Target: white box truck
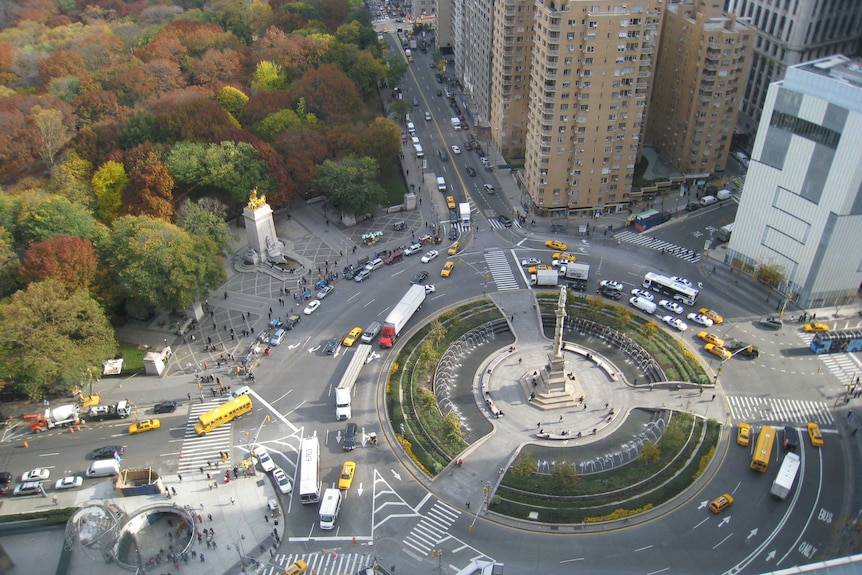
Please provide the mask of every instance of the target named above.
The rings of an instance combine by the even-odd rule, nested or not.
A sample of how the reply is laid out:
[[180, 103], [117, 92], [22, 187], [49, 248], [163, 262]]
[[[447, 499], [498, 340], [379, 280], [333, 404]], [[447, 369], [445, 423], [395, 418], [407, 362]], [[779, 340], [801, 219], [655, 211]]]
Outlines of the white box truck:
[[585, 291], [587, 287], [590, 267], [589, 264], [569, 262], [565, 266], [565, 270], [564, 277], [570, 288], [577, 291]]
[[454, 130], [460, 130], [461, 128], [461, 123], [459, 118], [457, 117], [451, 117], [450, 120], [451, 125]]
[[328, 487], [324, 492], [319, 509], [319, 514], [320, 528], [324, 530], [332, 530], [339, 512], [342, 500], [341, 490]]
[[395, 340], [408, 321], [421, 306], [425, 299], [426, 294], [424, 285], [413, 285], [395, 307], [387, 316], [384, 322], [379, 341], [380, 348], [391, 348]]
[[790, 453], [786, 454], [776, 478], [771, 487], [770, 493], [777, 498], [783, 500], [790, 493], [800, 465], [800, 457], [795, 453]]
[[447, 190], [447, 185], [445, 181], [445, 178], [441, 176], [436, 177], [437, 185], [437, 189], [441, 192], [446, 192]]
[[558, 277], [559, 275], [557, 271], [553, 269], [542, 269], [533, 274], [530, 275], [530, 286], [556, 286], [558, 282]]
[[344, 374], [335, 390], [336, 415], [337, 421], [343, 421], [351, 418], [352, 414], [351, 407], [351, 400], [352, 390], [357, 380], [363, 366], [367, 364], [371, 350], [371, 346], [367, 344], [359, 344]]
[[467, 202], [463, 202], [459, 204], [460, 222], [463, 224], [469, 224], [471, 216], [470, 215], [470, 204]]

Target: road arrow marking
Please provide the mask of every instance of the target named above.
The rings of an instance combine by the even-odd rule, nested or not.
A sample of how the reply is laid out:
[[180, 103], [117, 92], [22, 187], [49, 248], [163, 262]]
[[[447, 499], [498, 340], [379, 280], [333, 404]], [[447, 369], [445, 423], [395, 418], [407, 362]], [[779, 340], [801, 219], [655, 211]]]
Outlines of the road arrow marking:
[[721, 526], [730, 522], [730, 516], [726, 516], [720, 523], [719, 526]]
[[698, 508], [698, 509], [702, 509], [706, 507], [708, 507], [707, 506], [709, 502], [710, 501], [706, 500], [702, 502], [701, 503]]
[[758, 531], [758, 528], [754, 528], [749, 534], [746, 539], [750, 539], [756, 535]]
[[357, 490], [359, 496], [361, 496], [363, 492], [363, 489], [362, 484], [361, 482]]
[[318, 350], [323, 346], [319, 345], [318, 346], [308, 349], [309, 353], [312, 353]]
[[292, 350], [300, 346], [302, 344], [298, 343], [294, 345], [289, 345], [288, 348], [290, 350]]
[[766, 561], [770, 561], [775, 558], [776, 552], [777, 551], [773, 550], [768, 553], [766, 557]]
[[400, 475], [396, 472], [393, 470], [391, 470], [392, 475], [397, 479], [400, 481], [401, 479]]

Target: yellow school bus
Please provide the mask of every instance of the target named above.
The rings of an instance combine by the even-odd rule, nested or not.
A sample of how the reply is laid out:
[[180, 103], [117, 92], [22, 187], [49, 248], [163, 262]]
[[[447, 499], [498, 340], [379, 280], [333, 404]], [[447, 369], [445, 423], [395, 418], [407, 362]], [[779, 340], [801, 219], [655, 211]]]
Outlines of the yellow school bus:
[[774, 428], [767, 426], [763, 426], [760, 431], [752, 457], [751, 464], [751, 468], [757, 471], [764, 472], [767, 470], [772, 454], [773, 445], [776, 433]]
[[252, 410], [253, 405], [251, 399], [246, 393], [238, 396], [199, 416], [194, 428], [197, 435], [202, 436], [222, 425], [230, 422], [234, 419], [239, 417]]

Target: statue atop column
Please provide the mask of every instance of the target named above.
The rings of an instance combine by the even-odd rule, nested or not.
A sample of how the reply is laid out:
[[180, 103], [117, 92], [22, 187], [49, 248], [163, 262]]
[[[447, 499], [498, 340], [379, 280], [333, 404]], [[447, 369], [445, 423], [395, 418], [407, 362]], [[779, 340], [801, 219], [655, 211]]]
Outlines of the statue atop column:
[[565, 308], [567, 300], [567, 292], [565, 287], [560, 287], [560, 294], [556, 311], [555, 309], [556, 321], [554, 336], [554, 342], [553, 355], [557, 358], [562, 358], [562, 337], [565, 318], [567, 315]]
[[272, 208], [267, 204], [265, 195], [258, 196], [256, 187], [250, 193], [247, 205], [243, 211], [247, 238], [249, 244], [250, 252], [255, 256], [251, 259], [257, 263], [259, 258], [263, 260], [278, 263], [286, 263], [283, 253], [284, 243], [278, 239], [274, 225]]

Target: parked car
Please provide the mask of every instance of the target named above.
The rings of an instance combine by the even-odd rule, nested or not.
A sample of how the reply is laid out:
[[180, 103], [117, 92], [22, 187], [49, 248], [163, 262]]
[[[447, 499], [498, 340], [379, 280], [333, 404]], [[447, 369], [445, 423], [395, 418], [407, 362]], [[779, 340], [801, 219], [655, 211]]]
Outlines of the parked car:
[[22, 482], [47, 480], [50, 475], [50, 470], [45, 468], [35, 468], [31, 470], [24, 473], [21, 477]]
[[290, 481], [287, 477], [282, 469], [278, 467], [275, 467], [272, 472], [272, 477], [279, 489], [282, 494], [290, 494], [292, 491], [292, 485]]
[[418, 243], [414, 243], [416, 244], [412, 244], [403, 250], [404, 256], [409, 256], [415, 253], [417, 253], [422, 250], [422, 245]]
[[177, 406], [177, 401], [162, 401], [154, 406], [153, 411], [155, 414], [168, 413], [172, 413], [176, 410]]
[[55, 484], [55, 489], [60, 490], [71, 489], [81, 487], [84, 479], [80, 476], [69, 476], [58, 480]]
[[37, 481], [28, 481], [23, 483], [16, 485], [13, 491], [13, 496], [39, 495], [43, 494], [44, 489], [41, 482]]
[[317, 300], [322, 300], [333, 292], [335, 288], [331, 285], [325, 285], [316, 295]]
[[354, 277], [354, 282], [361, 282], [370, 277], [371, 273], [368, 269], [362, 268]]
[[256, 446], [253, 452], [254, 456], [256, 457], [261, 468], [265, 472], [269, 472], [276, 468], [275, 464], [268, 452], [263, 446]]

